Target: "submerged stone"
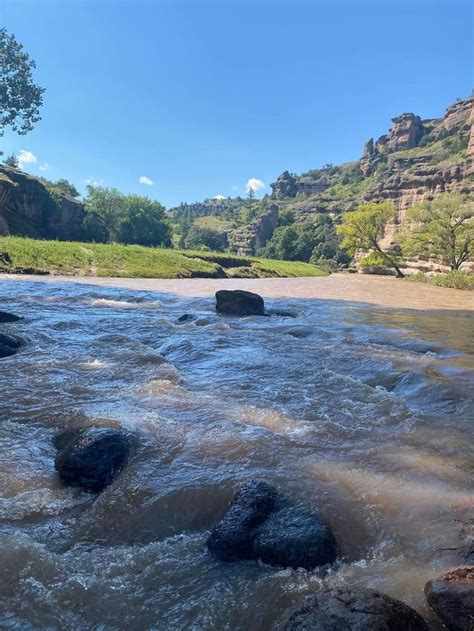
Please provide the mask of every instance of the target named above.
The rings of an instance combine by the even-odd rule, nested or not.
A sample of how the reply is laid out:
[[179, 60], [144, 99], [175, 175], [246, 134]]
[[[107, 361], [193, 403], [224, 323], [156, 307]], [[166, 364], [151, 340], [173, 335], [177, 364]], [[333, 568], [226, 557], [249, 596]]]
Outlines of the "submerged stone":
[[20, 349], [22, 345], [21, 341], [15, 337], [2, 333], [0, 333], [0, 358], [8, 357], [17, 353]]
[[130, 441], [129, 434], [123, 430], [90, 428], [82, 431], [78, 430], [71, 430], [69, 435], [63, 432], [62, 439], [56, 440], [56, 444], [61, 448], [55, 459], [55, 467], [63, 484], [70, 486], [76, 486], [90, 492], [99, 492], [109, 485], [127, 462], [130, 452]]
[[463, 566], [442, 575], [426, 584], [424, 590], [429, 605], [447, 628], [451, 631], [471, 631], [474, 627], [474, 566]]
[[420, 615], [409, 606], [380, 592], [364, 588], [337, 588], [320, 592], [305, 599], [301, 607], [294, 611], [283, 627], [283, 631], [339, 631], [343, 630], [354, 631], [428, 631], [428, 626]]
[[273, 566], [311, 569], [333, 562], [336, 558], [336, 542], [328, 526], [316, 516], [298, 507], [292, 506], [270, 485], [261, 481], [252, 481], [243, 485], [236, 494], [225, 516], [214, 528], [207, 542], [208, 548], [218, 559], [229, 562], [252, 559], [261, 561]]
[[215, 293], [216, 301], [216, 310], [221, 313], [231, 315], [244, 316], [255, 315], [264, 316], [265, 314], [263, 298], [257, 294], [251, 292], [240, 290], [220, 290]]
[[12, 314], [8, 312], [0, 311], [0, 323], [5, 323], [16, 322], [22, 319], [18, 316], [14, 314]]

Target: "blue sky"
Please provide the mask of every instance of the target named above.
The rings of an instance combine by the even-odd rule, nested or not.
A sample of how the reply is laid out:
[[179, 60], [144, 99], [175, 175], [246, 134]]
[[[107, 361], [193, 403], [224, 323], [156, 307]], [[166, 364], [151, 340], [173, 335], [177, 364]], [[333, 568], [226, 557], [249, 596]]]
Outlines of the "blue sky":
[[[83, 191], [87, 181], [149, 195], [170, 207], [182, 201], [194, 201], [217, 195], [244, 195], [249, 177], [269, 185], [285, 168], [297, 173], [326, 164], [358, 159], [367, 138], [385, 133], [392, 117], [408, 110], [429, 118], [442, 115], [447, 105], [470, 94], [473, 82], [472, 13], [469, 2], [424, 0], [333, 1], [189, 1], [0, 0], [0, 23], [16, 36], [37, 63], [36, 80], [46, 88], [41, 121], [27, 137], [7, 132], [0, 142], [5, 153], [32, 152], [25, 169], [52, 179], [67, 178]], [[270, 189], [261, 187], [260, 196]]]

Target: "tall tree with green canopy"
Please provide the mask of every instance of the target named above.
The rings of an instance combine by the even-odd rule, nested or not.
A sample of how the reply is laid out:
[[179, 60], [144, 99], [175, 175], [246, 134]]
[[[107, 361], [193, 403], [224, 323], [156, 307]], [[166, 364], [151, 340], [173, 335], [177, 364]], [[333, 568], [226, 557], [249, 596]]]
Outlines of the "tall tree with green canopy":
[[117, 240], [123, 243], [136, 244], [147, 246], [171, 246], [171, 227], [165, 216], [165, 209], [160, 203], [143, 196], [135, 195], [125, 195], [124, 200], [126, 211], [125, 217], [120, 220], [117, 230]]
[[32, 130], [35, 123], [40, 120], [39, 110], [42, 105], [44, 89], [33, 82], [33, 71], [36, 65], [13, 35], [8, 33], [4, 27], [0, 31], [0, 137], [4, 132], [5, 128], [9, 126], [19, 134], [23, 135]]
[[371, 203], [362, 205], [354, 211], [345, 213], [342, 219], [342, 223], [336, 230], [343, 238], [341, 245], [352, 257], [358, 251], [376, 254], [381, 263], [393, 267], [398, 277], [403, 279], [404, 275], [400, 269], [398, 256], [383, 249], [381, 243], [387, 223], [395, 217], [396, 210], [392, 203], [387, 202]]
[[459, 193], [445, 193], [436, 197], [431, 201], [408, 209], [404, 218], [399, 239], [405, 256], [436, 256], [446, 260], [452, 270], [458, 270], [463, 263], [474, 259], [474, 201], [466, 196]]

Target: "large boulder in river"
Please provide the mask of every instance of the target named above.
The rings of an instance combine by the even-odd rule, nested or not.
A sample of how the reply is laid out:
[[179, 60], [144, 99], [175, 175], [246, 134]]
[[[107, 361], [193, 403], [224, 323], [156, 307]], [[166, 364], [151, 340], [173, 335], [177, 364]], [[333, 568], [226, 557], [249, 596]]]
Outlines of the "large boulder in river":
[[318, 593], [305, 599], [301, 607], [292, 614], [283, 627], [283, 631], [339, 631], [343, 629], [349, 631], [428, 631], [428, 626], [418, 613], [407, 605], [380, 592], [364, 588], [335, 588]]
[[0, 333], [0, 358], [7, 357], [13, 355], [19, 351], [22, 345], [20, 340], [15, 337], [2, 333]]
[[207, 542], [208, 548], [218, 559], [228, 562], [251, 559], [260, 560], [272, 566], [311, 569], [334, 561], [336, 557], [336, 542], [328, 526], [317, 517], [299, 507], [293, 506], [270, 485], [261, 481], [250, 481], [243, 485], [237, 492], [224, 517], [214, 528]]
[[221, 313], [230, 315], [245, 316], [256, 315], [265, 316], [264, 302], [263, 298], [257, 294], [251, 292], [240, 290], [220, 290], [215, 293], [216, 301], [216, 310]]
[[20, 320], [22, 319], [18, 316], [14, 314], [12, 314], [8, 312], [0, 311], [0, 323], [8, 323], [15, 322]]
[[444, 574], [426, 584], [424, 590], [428, 603], [449, 631], [472, 631], [474, 627], [474, 566], [463, 566]]
[[286, 506], [278, 510], [274, 511], [256, 533], [253, 543], [254, 556], [266, 563], [275, 566], [311, 569], [334, 562], [337, 555], [336, 542], [330, 529], [324, 522], [314, 515], [304, 510], [290, 506]]
[[252, 546], [254, 529], [264, 522], [273, 509], [277, 496], [276, 489], [265, 482], [252, 480], [244, 484], [237, 492], [224, 517], [214, 528], [207, 542], [208, 549], [219, 559], [225, 561], [235, 561], [253, 558]]
[[130, 438], [128, 433], [122, 430], [103, 428], [90, 428], [76, 433], [71, 433], [69, 437], [63, 436], [64, 440], [56, 440], [56, 444], [61, 448], [55, 459], [55, 467], [63, 483], [70, 486], [77, 486], [88, 492], [99, 492], [111, 483], [117, 474], [127, 462], [130, 452]]

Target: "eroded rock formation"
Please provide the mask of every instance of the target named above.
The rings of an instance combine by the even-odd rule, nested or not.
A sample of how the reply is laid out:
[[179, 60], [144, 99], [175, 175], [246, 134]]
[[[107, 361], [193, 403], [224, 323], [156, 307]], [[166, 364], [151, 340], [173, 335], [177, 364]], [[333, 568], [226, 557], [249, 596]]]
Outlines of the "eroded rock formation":
[[85, 235], [83, 224], [85, 213], [82, 203], [72, 198], [62, 195], [52, 195], [39, 179], [13, 168], [0, 165], [0, 236], [10, 235], [18, 235], [39, 238], [78, 240], [83, 239]]

